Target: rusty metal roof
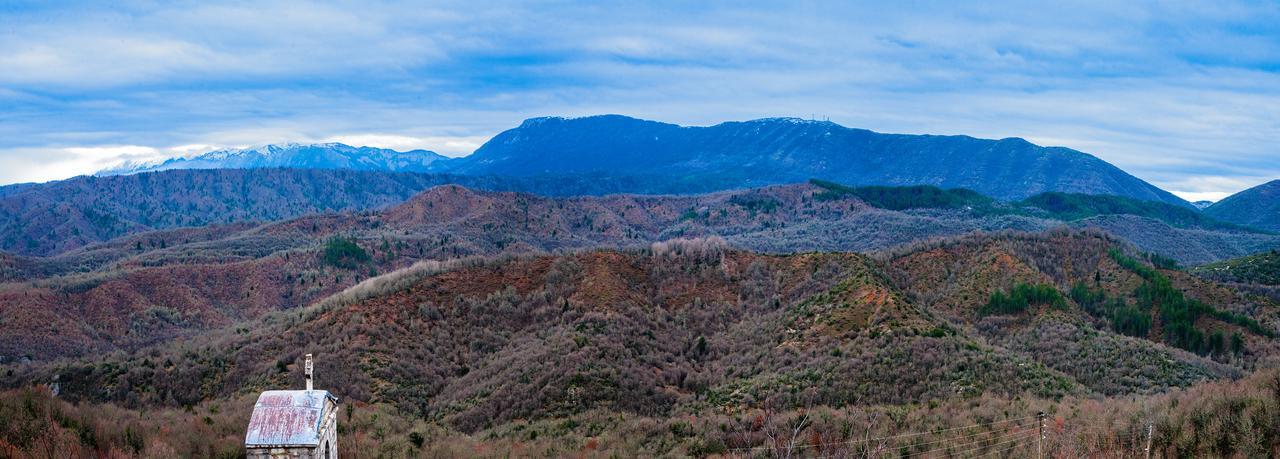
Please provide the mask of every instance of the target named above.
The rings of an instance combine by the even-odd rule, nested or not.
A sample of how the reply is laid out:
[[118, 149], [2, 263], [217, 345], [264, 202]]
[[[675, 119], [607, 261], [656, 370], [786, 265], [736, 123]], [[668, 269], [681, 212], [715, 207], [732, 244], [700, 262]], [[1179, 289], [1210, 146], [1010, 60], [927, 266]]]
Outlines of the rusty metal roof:
[[318, 446], [320, 439], [320, 425], [326, 415], [326, 400], [331, 400], [336, 404], [337, 399], [326, 391], [320, 390], [277, 390], [264, 392], [259, 396], [252, 413], [245, 441], [245, 446]]

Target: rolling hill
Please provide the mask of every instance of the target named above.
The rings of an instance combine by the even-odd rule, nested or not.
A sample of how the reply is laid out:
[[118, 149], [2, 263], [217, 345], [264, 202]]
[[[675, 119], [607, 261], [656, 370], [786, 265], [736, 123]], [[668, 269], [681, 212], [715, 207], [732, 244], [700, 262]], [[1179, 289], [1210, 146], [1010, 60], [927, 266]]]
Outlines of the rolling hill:
[[1270, 182], [1245, 190], [1221, 200], [1205, 209], [1204, 213], [1220, 220], [1267, 230], [1280, 232], [1280, 180], [1275, 180]]
[[1275, 249], [1253, 255], [1217, 262], [1197, 267], [1192, 271], [1200, 275], [1224, 282], [1255, 284], [1271, 286], [1280, 286], [1280, 254]]
[[204, 171], [180, 170], [112, 177], [80, 177], [64, 181], [25, 187], [19, 191], [0, 197], [0, 249], [21, 254], [48, 255], [129, 234], [158, 229], [249, 221], [271, 221], [310, 213], [376, 208], [395, 204], [440, 181], [424, 175], [313, 169], [261, 169]]
[[[5, 254], [0, 263], [0, 387], [22, 388], [0, 393], [0, 413], [22, 430], [0, 429], [0, 439], [23, 451], [40, 441], [93, 452], [108, 445], [143, 455], [208, 455], [233, 449], [253, 392], [296, 385], [302, 354], [317, 353], [321, 385], [344, 399], [344, 443], [388, 455], [429, 449], [449, 456], [491, 447], [515, 455], [611, 454], [645, 456], [717, 454], [740, 448], [774, 452], [778, 429], [811, 424], [804, 444], [837, 454], [862, 435], [952, 429], [988, 422], [1013, 422], [1060, 405], [1055, 436], [1075, 441], [1049, 444], [1050, 451], [1090, 455], [1113, 450], [1117, 436], [1145, 425], [1115, 421], [1155, 405], [1171, 410], [1154, 414], [1163, 429], [1153, 444], [1165, 451], [1221, 452], [1199, 427], [1173, 413], [1203, 416], [1197, 407], [1220, 399], [1183, 394], [1176, 412], [1163, 397], [1232, 384], [1263, 388], [1269, 382], [1224, 383], [1274, 364], [1280, 308], [1274, 300], [1174, 269], [1141, 244], [1180, 244], [1190, 233], [1266, 245], [1277, 237], [1183, 216], [1177, 206], [1111, 197], [1056, 194], [1003, 203], [966, 190], [927, 187], [856, 187], [819, 182], [690, 195], [616, 195], [559, 197], [441, 185], [377, 209], [318, 213], [262, 223], [244, 222], [143, 231], [41, 257]], [[361, 179], [363, 171], [173, 171], [94, 179], [108, 184], [167, 179], [156, 190], [203, 178], [249, 177]], [[443, 177], [403, 173], [384, 189], [399, 192]], [[911, 455], [931, 451], [928, 441], [901, 441], [885, 446]], [[35, 405], [60, 412], [43, 417], [27, 415]], [[384, 196], [358, 187], [345, 196]], [[1134, 244], [1110, 235], [1126, 227]], [[57, 399], [31, 386], [56, 387]], [[999, 439], [1000, 431], [965, 432]], [[1220, 435], [1239, 435], [1238, 429], [1223, 425]]]
[[[771, 253], [818, 251], [878, 251], [977, 232], [1043, 231], [1058, 227], [1094, 228], [1122, 237], [1142, 250], [1158, 252], [1183, 263], [1220, 259], [1280, 246], [1276, 235], [1173, 226], [1152, 216], [1098, 215], [1074, 221], [1056, 220], [1050, 211], [1016, 203], [1000, 203], [966, 191], [921, 188], [853, 188], [819, 182], [687, 196], [614, 195], [553, 198], [523, 193], [477, 191], [454, 185], [436, 186], [400, 204], [375, 211], [314, 214], [270, 223], [238, 223], [142, 232], [44, 257], [8, 255], [0, 258], [0, 330], [0, 355], [41, 360], [84, 353], [136, 349], [253, 319], [265, 313], [302, 307], [372, 275], [406, 267], [420, 261], [503, 254], [542, 253], [598, 247], [628, 248], [679, 237], [720, 237], [736, 248]], [[309, 171], [326, 177], [333, 171]], [[1071, 216], [1094, 215], [1070, 211]]]
[[[368, 210], [389, 207], [433, 186], [452, 182], [479, 189], [524, 191], [548, 195], [594, 195], [632, 190], [654, 193], [671, 193], [677, 186], [661, 179], [637, 177], [606, 179], [596, 176], [517, 178], [324, 169], [267, 169], [173, 170], [104, 177], [82, 177], [40, 184], [23, 184], [0, 187], [0, 250], [23, 255], [46, 256], [131, 234], [154, 230], [230, 223], [274, 221], [313, 213]], [[684, 190], [706, 190], [679, 186]]]
[[[236, 170], [178, 170], [105, 177], [80, 177], [64, 181], [0, 188], [0, 250], [20, 255], [47, 256], [132, 234], [161, 229], [280, 220], [313, 213], [370, 210], [389, 207], [437, 184], [454, 183], [477, 189], [519, 191], [549, 196], [599, 195], [637, 189], [656, 194], [720, 188], [710, 183], [687, 186], [654, 176], [617, 178], [594, 175], [511, 177], [305, 169], [240, 169]], [[1185, 262], [1198, 264], [1265, 250], [1269, 236], [1222, 223], [1176, 205], [1130, 198], [1057, 193], [1040, 194], [1021, 202], [1002, 203], [963, 189], [946, 192], [935, 187], [850, 187], [816, 180], [828, 189], [827, 194], [849, 193], [889, 210], [910, 210], [882, 199], [901, 199], [913, 208], [945, 209], [989, 222], [961, 225], [969, 230], [1005, 227], [1010, 215], [1071, 222], [1101, 215], [1126, 215], [1154, 220], [1170, 229], [1154, 228], [1167, 242], [1157, 246], [1143, 244], [1140, 232], [1108, 221], [1146, 249], [1168, 251]], [[1199, 241], [1181, 248], [1176, 244], [1182, 236]], [[909, 193], [933, 193], [934, 202]], [[878, 188], [883, 196], [873, 196]]]
[[[187, 411], [240, 410], [237, 399], [260, 389], [295, 384], [303, 352], [322, 356], [317, 368], [325, 387], [339, 394], [352, 411], [368, 413], [382, 405], [391, 419], [415, 419], [441, 430], [512, 442], [571, 441], [576, 449], [591, 437], [634, 454], [691, 454], [735, 448], [769, 447], [769, 415], [797, 419], [797, 409], [867, 423], [860, 413], [833, 415], [844, 407], [918, 408], [932, 417], [912, 419], [913, 430], [1005, 419], [1019, 419], [1062, 398], [1120, 396], [1111, 403], [1218, 379], [1234, 379], [1272, 354], [1277, 307], [1178, 272], [1154, 268], [1117, 241], [1097, 234], [1060, 231], [1042, 234], [979, 235], [924, 244], [871, 257], [845, 253], [761, 254], [736, 250], [713, 238], [661, 242], [644, 248], [490, 257], [425, 263], [376, 277], [306, 308], [281, 312], [172, 344], [78, 360], [10, 366], [6, 386], [57, 379], [59, 397], [89, 408], [105, 401], [140, 411], [188, 407]], [[1161, 293], [1187, 304], [1226, 294], [1187, 320], [1144, 307], [1144, 290], [1175, 287], [1180, 293]], [[992, 313], [987, 309], [1000, 292], [1019, 292], [1024, 284], [1045, 291], [1017, 308]], [[1183, 350], [1175, 324], [1227, 344]], [[1153, 322], [1139, 333], [1114, 318], [1112, 307], [1132, 308]], [[806, 442], [836, 446], [864, 434], [834, 429]], [[929, 444], [893, 443], [907, 453], [930, 451]], [[1004, 412], [980, 414], [974, 401]], [[1177, 447], [1212, 448], [1206, 439]], [[376, 430], [347, 418], [352, 430]], [[1082, 415], [1078, 410], [1064, 410], [1064, 420]], [[1159, 447], [1175, 448], [1162, 436]], [[970, 408], [952, 404], [961, 397]]]

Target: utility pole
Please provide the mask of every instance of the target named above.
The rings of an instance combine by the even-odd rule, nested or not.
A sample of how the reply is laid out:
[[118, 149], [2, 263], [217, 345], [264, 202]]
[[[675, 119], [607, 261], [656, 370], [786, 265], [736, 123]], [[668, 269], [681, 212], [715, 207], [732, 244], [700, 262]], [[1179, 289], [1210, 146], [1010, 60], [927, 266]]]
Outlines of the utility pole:
[[1043, 459], [1043, 442], [1045, 438], [1045, 413], [1042, 411], [1037, 414], [1039, 422], [1039, 435], [1037, 438], [1037, 459]]
[[1146, 459], [1151, 459], [1151, 451], [1153, 431], [1153, 424], [1149, 422], [1147, 425], [1147, 439], [1145, 451], [1145, 455]]

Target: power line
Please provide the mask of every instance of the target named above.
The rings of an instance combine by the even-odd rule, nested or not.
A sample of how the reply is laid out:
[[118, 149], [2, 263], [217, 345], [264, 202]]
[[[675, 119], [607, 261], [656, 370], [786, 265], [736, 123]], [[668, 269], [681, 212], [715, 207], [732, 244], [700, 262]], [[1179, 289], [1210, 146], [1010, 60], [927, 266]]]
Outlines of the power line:
[[[923, 443], [908, 443], [901, 446], [915, 447], [938, 443], [947, 441], [964, 439], [984, 435], [993, 435], [998, 437], [1009, 432], [1007, 432], [996, 435], [999, 432], [993, 431], [981, 431], [961, 436], [944, 438]], [[1030, 425], [1019, 425], [1014, 427], [1015, 429], [1030, 428]]]
[[975, 447], [959, 451], [954, 451], [953, 454], [960, 455], [964, 455], [979, 451], [985, 448], [991, 448], [1020, 441], [1027, 440], [1035, 437], [1036, 432], [1032, 431], [1019, 437], [1012, 438], [1002, 442], [989, 445], [979, 445]]
[[[908, 433], [890, 436], [852, 440], [843, 442], [819, 444], [807, 444], [791, 446], [789, 449], [799, 449], [815, 447], [836, 446], [902, 438], [906, 438], [925, 435], [934, 435], [959, 430], [970, 429], [978, 427], [998, 425], [1013, 422], [1019, 422], [1036, 418], [1036, 414], [1027, 417], [995, 421], [945, 429], [935, 431], [931, 431]], [[776, 449], [782, 447], [772, 446], [757, 446], [753, 447], [747, 447], [731, 448], [726, 451], [743, 451]]]
[[[919, 456], [930, 453], [943, 451], [958, 446], [967, 446], [976, 444], [986, 441], [993, 441], [1008, 438], [1022, 434], [1031, 434], [1033, 429], [1029, 426], [1019, 426], [1018, 429], [1027, 429], [1022, 432], [1017, 432], [1007, 431], [991, 437], [973, 441], [931, 449], [914, 453], [910, 453], [902, 457], [908, 457]], [[985, 434], [994, 434], [997, 432], [991, 431], [986, 432], [980, 432], [957, 437], [946, 438], [924, 443], [900, 445], [898, 447], [915, 447], [947, 441], [959, 440]], [[842, 453], [836, 452], [828, 455], [816, 456], [815, 459], [830, 458], [839, 457]], [[823, 446], [838, 446], [842, 443], [828, 443]]]
[[929, 453], [948, 450], [949, 449], [959, 447], [968, 447], [976, 444], [979, 449], [985, 447], [996, 446], [994, 445], [981, 445], [981, 443], [1004, 439], [1014, 437], [1022, 436], [1030, 438], [1030, 434], [1035, 433], [1034, 429], [1028, 429], [1021, 431], [1008, 432], [991, 438], [984, 438], [964, 443], [948, 445], [919, 452], [909, 454], [903, 457], [915, 457], [922, 456]]
[[[1034, 429], [1027, 429], [1029, 430], [1011, 435], [1000, 436], [994, 439], [1007, 439], [1007, 440], [989, 445], [981, 445], [958, 451], [950, 451], [954, 455], [962, 455], [971, 453], [982, 449], [1005, 445], [1010, 445], [1001, 449], [982, 453], [975, 457], [981, 457], [992, 454], [997, 454], [1010, 451], [1020, 446], [1017, 442], [1033, 438], [1035, 433]], [[950, 445], [949, 447], [937, 448], [925, 451], [910, 454], [902, 457], [918, 457], [927, 454], [946, 451], [951, 447], [958, 446], [956, 445]], [[813, 459], [833, 459], [843, 457], [846, 453], [841, 452], [836, 452], [813, 457]], [[965, 446], [973, 444], [974, 442], [958, 445], [960, 446]], [[983, 439], [988, 441], [993, 439]]]
[[990, 451], [977, 457], [982, 457], [987, 455], [998, 456], [999, 454], [1006, 453], [1020, 446], [1019, 444], [1014, 444], [997, 451]]

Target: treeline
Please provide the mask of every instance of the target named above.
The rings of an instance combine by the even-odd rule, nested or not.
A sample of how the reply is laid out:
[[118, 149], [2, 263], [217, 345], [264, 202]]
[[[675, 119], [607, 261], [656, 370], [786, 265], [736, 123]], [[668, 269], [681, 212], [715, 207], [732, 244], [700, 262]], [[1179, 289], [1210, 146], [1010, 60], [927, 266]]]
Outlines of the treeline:
[[[1244, 379], [1209, 383], [1157, 396], [1100, 399], [1068, 397], [1061, 399], [980, 397], [938, 401], [909, 407], [858, 405], [840, 408], [828, 406], [788, 409], [769, 406], [730, 411], [703, 409], [686, 416], [625, 415], [603, 408], [546, 419], [519, 420], [495, 425], [480, 435], [467, 435], [438, 424], [404, 415], [385, 405], [367, 405], [343, 401], [338, 438], [344, 457], [519, 457], [719, 457], [744, 454], [753, 457], [819, 456], [878, 458], [944, 456], [960, 452], [1017, 457], [1141, 457], [1148, 446], [1155, 457], [1273, 457], [1280, 444], [1280, 373], [1264, 369]], [[94, 458], [99, 457], [243, 457], [243, 432], [252, 398], [209, 401], [188, 409], [128, 410], [102, 404], [64, 402], [44, 388], [24, 388], [0, 393], [0, 457]], [[1011, 437], [1007, 433], [1018, 430], [1036, 431], [1035, 412], [1047, 413], [1043, 441], [1035, 442], [1035, 435]]]
[[674, 194], [704, 193], [731, 188], [724, 181], [678, 180], [660, 176], [601, 176], [596, 173], [530, 177], [509, 177], [323, 169], [269, 169], [174, 170], [105, 177], [86, 176], [42, 184], [0, 187], [0, 251], [29, 255], [47, 256], [126, 235], [159, 229], [254, 221], [273, 221], [315, 213], [372, 210], [397, 204], [436, 185], [455, 184], [480, 190], [528, 192], [548, 196], [600, 195], [625, 192], [633, 193]]
[[1266, 285], [1273, 286], [1280, 285], [1280, 253], [1275, 248], [1267, 251], [1244, 257], [1214, 263], [1198, 267], [1192, 270], [1195, 274], [1211, 279], [1220, 281]]
[[327, 241], [322, 251], [321, 259], [324, 264], [345, 269], [352, 269], [371, 260], [370, 255], [352, 239], [340, 237], [333, 237]]
[[1127, 303], [1121, 298], [1108, 298], [1105, 292], [1100, 288], [1092, 288], [1083, 282], [1077, 282], [1070, 291], [1070, 297], [1090, 315], [1108, 320], [1114, 331], [1125, 335], [1144, 338], [1148, 337], [1152, 324], [1152, 319], [1151, 315], [1137, 307]]
[[1195, 325], [1198, 319], [1207, 316], [1229, 324], [1237, 325], [1253, 333], [1271, 338], [1275, 334], [1250, 317], [1228, 311], [1220, 310], [1194, 299], [1186, 298], [1182, 292], [1175, 288], [1167, 276], [1116, 249], [1111, 249], [1108, 255], [1120, 265], [1141, 277], [1144, 281], [1134, 292], [1136, 310], [1126, 310], [1123, 314], [1130, 320], [1149, 322], [1152, 314], [1157, 311], [1164, 339], [1168, 344], [1203, 355], [1224, 353], [1228, 349], [1237, 353], [1243, 349], [1243, 338], [1237, 331], [1231, 336], [1229, 344], [1225, 333], [1220, 329], [1206, 333]]
[[987, 205], [995, 200], [970, 190], [961, 188], [943, 189], [932, 186], [873, 186], [851, 187], [832, 182], [811, 178], [810, 183], [824, 190], [814, 195], [818, 200], [833, 200], [844, 199], [851, 196], [859, 199], [874, 207], [892, 210], [904, 210], [918, 208], [959, 208], [967, 206]]
[[1025, 311], [1032, 305], [1045, 305], [1060, 309], [1065, 309], [1067, 305], [1062, 295], [1054, 286], [1047, 284], [1036, 284], [1018, 283], [1007, 293], [1000, 291], [993, 292], [987, 303], [978, 309], [979, 316], [1014, 314]]
[[[1133, 215], [1158, 220], [1174, 227], [1254, 232], [1258, 230], [1220, 221], [1191, 209], [1172, 204], [1111, 195], [1095, 195], [1079, 193], [1046, 192], [1015, 202], [1001, 202], [967, 189], [943, 189], [931, 186], [871, 186], [853, 187], [811, 178], [810, 183], [823, 189], [814, 196], [821, 201], [855, 197], [874, 207], [892, 210], [903, 210], [925, 208], [954, 209], [965, 208], [979, 216], [1007, 215], [1030, 216], [1065, 221], [1073, 221], [1105, 215]], [[1159, 262], [1174, 262], [1169, 258], [1160, 257]]]
[[1067, 221], [1076, 220], [1102, 215], [1135, 215], [1157, 219], [1175, 227], [1197, 227], [1213, 229], [1244, 229], [1240, 226], [1216, 220], [1192, 209], [1171, 204], [1110, 195], [1094, 195], [1078, 193], [1046, 192], [1031, 197], [1017, 203], [1022, 208], [1033, 207], [1047, 211], [1053, 218]]
[[182, 457], [234, 458], [243, 457], [243, 429], [247, 422], [246, 412], [238, 406], [249, 401], [232, 402], [233, 409], [222, 410], [218, 403], [204, 404], [199, 410], [153, 409], [144, 413], [102, 404], [72, 404], [59, 399], [47, 387], [27, 387], [0, 392], [0, 457], [9, 458]]

